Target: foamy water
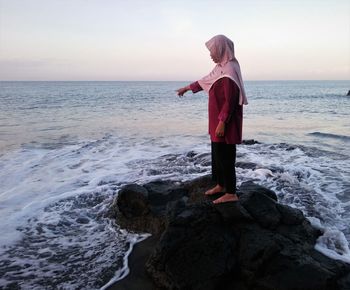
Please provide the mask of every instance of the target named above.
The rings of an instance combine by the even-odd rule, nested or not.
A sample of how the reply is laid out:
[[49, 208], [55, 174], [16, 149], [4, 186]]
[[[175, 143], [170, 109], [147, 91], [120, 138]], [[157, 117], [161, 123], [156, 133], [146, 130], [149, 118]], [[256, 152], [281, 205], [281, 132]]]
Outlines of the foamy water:
[[[131, 182], [142, 184], [157, 179], [188, 180], [210, 172], [209, 142], [206, 133], [206, 97], [204, 93], [179, 99], [173, 91], [184, 83], [172, 82], [136, 82], [18, 83], [0, 82], [0, 149], [0, 231], [0, 287], [19, 285], [23, 289], [63, 288], [68, 289], [97, 289], [128, 274], [127, 257], [134, 244], [147, 236], [129, 233], [118, 227], [118, 222], [110, 218], [108, 211], [117, 191], [124, 185]], [[350, 82], [247, 82], [247, 91], [251, 97], [245, 112], [245, 138], [254, 138], [265, 143], [248, 146], [239, 145], [237, 161], [256, 163], [253, 169], [237, 168], [238, 182], [252, 180], [276, 191], [280, 202], [301, 209], [314, 225], [322, 229], [325, 233], [317, 240], [316, 249], [333, 258], [349, 262], [350, 220], [350, 194], [349, 129], [350, 101], [342, 93]]]
[[324, 235], [318, 239], [316, 249], [330, 257], [350, 263], [349, 243], [350, 239], [350, 194], [350, 181], [349, 177], [350, 165], [348, 156], [303, 146], [293, 146], [285, 144], [268, 145], [260, 144], [247, 147], [242, 147], [240, 151], [244, 160], [256, 163], [256, 168], [252, 170], [238, 168], [241, 182], [247, 180], [253, 180], [277, 192], [279, 202], [301, 209], [314, 226], [324, 231]]

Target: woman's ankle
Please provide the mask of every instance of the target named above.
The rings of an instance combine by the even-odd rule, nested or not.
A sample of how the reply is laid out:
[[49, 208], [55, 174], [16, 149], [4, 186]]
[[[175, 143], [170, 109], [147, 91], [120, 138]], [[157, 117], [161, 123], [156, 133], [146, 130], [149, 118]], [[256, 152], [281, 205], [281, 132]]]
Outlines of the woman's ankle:
[[216, 184], [215, 188], [222, 190], [224, 189], [224, 186], [220, 185], [221, 184]]

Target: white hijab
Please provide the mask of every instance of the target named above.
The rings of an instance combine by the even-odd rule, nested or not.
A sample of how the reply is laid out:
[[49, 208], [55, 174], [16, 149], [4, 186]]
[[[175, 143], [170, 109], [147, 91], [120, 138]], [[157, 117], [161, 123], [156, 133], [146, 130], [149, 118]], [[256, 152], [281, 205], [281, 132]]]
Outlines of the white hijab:
[[208, 41], [205, 44], [208, 49], [214, 57], [215, 59], [219, 60], [217, 64], [214, 68], [209, 74], [198, 81], [201, 87], [208, 93], [214, 83], [220, 78], [227, 77], [231, 79], [236, 83], [240, 90], [239, 103], [241, 105], [246, 105], [248, 104], [243, 82], [240, 67], [238, 62], [234, 54], [234, 44], [230, 39], [223, 35], [216, 35]]

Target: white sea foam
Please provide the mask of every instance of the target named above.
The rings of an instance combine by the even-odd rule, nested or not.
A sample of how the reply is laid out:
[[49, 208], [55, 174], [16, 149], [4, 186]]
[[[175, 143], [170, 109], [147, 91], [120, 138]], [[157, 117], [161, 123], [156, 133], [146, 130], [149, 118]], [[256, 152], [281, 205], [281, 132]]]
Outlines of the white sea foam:
[[350, 173], [350, 164], [347, 156], [319, 150], [315, 148], [290, 146], [286, 144], [272, 145], [258, 144], [251, 146], [241, 147], [239, 151], [244, 161], [256, 163], [256, 169], [237, 169], [239, 183], [251, 179], [274, 190], [277, 194], [280, 202], [293, 206], [302, 210], [316, 228], [321, 229], [324, 233], [318, 240], [315, 248], [324, 254], [332, 258], [341, 260], [349, 263], [350, 219], [350, 214], [347, 209], [348, 205], [344, 200], [349, 200], [348, 191], [349, 185], [349, 178], [343, 178]]
[[[127, 275], [128, 270], [126, 262], [127, 256], [136, 242], [141, 240], [146, 236], [130, 234], [120, 230], [117, 225], [111, 225], [111, 221], [106, 214], [118, 189], [124, 184], [132, 182], [143, 183], [156, 179], [188, 179], [196, 177], [209, 170], [208, 165], [194, 164], [191, 155], [186, 155], [191, 149], [208, 150], [208, 144], [195, 147], [183, 143], [181, 149], [175, 139], [143, 140], [134, 143], [108, 135], [101, 139], [93, 141], [87, 141], [54, 149], [27, 146], [23, 149], [3, 156], [0, 160], [2, 187], [0, 217], [7, 222], [0, 224], [1, 261], [0, 268], [6, 273], [0, 280], [0, 286], [23, 279], [22, 284], [28, 289], [34, 289], [43, 284], [47, 276], [66, 278], [51, 280], [51, 287], [76, 288], [83, 283], [93, 289], [101, 287], [106, 281], [99, 278], [108, 267], [107, 276], [114, 277], [113, 282]], [[29, 275], [33, 276], [29, 281], [24, 278]], [[72, 267], [77, 270], [70, 274]]]
[[[98, 279], [107, 266], [112, 281], [116, 281], [128, 274], [127, 257], [135, 243], [146, 236], [129, 234], [119, 229], [105, 215], [118, 189], [124, 184], [132, 182], [143, 183], [158, 179], [184, 180], [193, 178], [210, 172], [210, 160], [209, 147], [200, 136], [196, 142], [192, 140], [179, 143], [178, 138], [134, 140], [118, 138], [111, 135], [107, 135], [101, 139], [73, 144], [54, 149], [44, 149], [37, 145], [3, 156], [0, 160], [1, 171], [0, 176], [4, 183], [0, 198], [2, 206], [0, 212], [2, 219], [6, 217], [7, 223], [0, 224], [0, 231], [5, 234], [0, 236], [3, 263], [0, 267], [11, 268], [5, 276], [0, 279], [0, 286], [28, 275], [35, 275], [26, 285], [27, 289], [33, 289], [42, 284], [47, 275], [67, 277], [67, 271], [73, 267], [85, 273], [77, 272], [65, 281], [53, 281], [54, 285], [69, 288], [79, 287], [83, 275], [91, 289], [100, 288], [104, 283]], [[314, 219], [324, 231], [324, 235], [319, 239], [315, 248], [328, 256], [348, 262], [348, 249], [350, 215], [344, 209], [345, 204], [337, 198], [346, 189], [341, 174], [346, 174], [349, 166], [341, 156], [328, 157], [324, 152], [302, 147], [292, 147], [284, 144], [276, 145], [257, 144], [250, 146], [238, 146], [238, 161], [257, 163], [253, 169], [237, 168], [238, 182], [252, 180], [275, 190], [279, 197], [280, 201], [303, 210], [306, 216]], [[96, 265], [92, 270], [85, 267], [90, 264]]]
[[[27, 148], [4, 156], [0, 161], [0, 178], [2, 185], [0, 200], [1, 205], [0, 212], [1, 217], [6, 217], [8, 222], [0, 224], [0, 231], [9, 234], [0, 236], [0, 247], [11, 244], [11, 240], [19, 237], [15, 228], [31, 217], [35, 216], [37, 211], [56, 201], [101, 189], [111, 184], [121, 184], [131, 182], [144, 182], [153, 177], [146, 171], [152, 169], [151, 161], [169, 152], [176, 152], [176, 145], [171, 146], [171, 142], [158, 144], [164, 147], [149, 146], [148, 142], [136, 144], [130, 144], [130, 142], [117, 141], [109, 136], [100, 140], [73, 145], [53, 150], [47, 150], [40, 148]], [[173, 168], [169, 168], [169, 173], [156, 174], [156, 178], [165, 177], [174, 177], [180, 175]]]
[[335, 228], [328, 228], [324, 231], [323, 235], [319, 237], [315, 246], [315, 249], [321, 252], [325, 255], [331, 258], [344, 261], [350, 264], [350, 256], [349, 243], [342, 232]]
[[[125, 183], [134, 182], [142, 183], [157, 179], [187, 180], [210, 172], [209, 138], [205, 135], [207, 119], [207, 95], [200, 93], [195, 96], [178, 99], [173, 91], [185, 83], [168, 82], [71, 82], [0, 82], [0, 110], [1, 114], [0, 151], [0, 219], [5, 222], [0, 223], [0, 269], [4, 274], [0, 281], [0, 287], [20, 280], [26, 289], [55, 288], [82, 288], [97, 289], [112, 277], [119, 278], [127, 271], [125, 257], [140, 236], [126, 233], [118, 228], [106, 214], [119, 188]], [[257, 163], [254, 169], [237, 168], [238, 183], [251, 179], [276, 191], [280, 201], [303, 210], [306, 216], [318, 219], [324, 228], [337, 229], [350, 241], [349, 213], [350, 201], [348, 138], [349, 101], [343, 93], [349, 82], [247, 82], [246, 88], [251, 100], [250, 105], [245, 107], [245, 135], [270, 143], [283, 141], [326, 148], [326, 152], [307, 147], [282, 144], [268, 145], [238, 146], [238, 161]], [[317, 244], [332, 251], [332, 241], [346, 252], [346, 246], [340, 234], [329, 234]], [[334, 100], [338, 101], [337, 112], [333, 108]], [[10, 154], [8, 148], [20, 148]], [[331, 152], [339, 152], [347, 155], [335, 154]]]
[[124, 278], [128, 275], [130, 271], [129, 272], [128, 262], [128, 258], [131, 253], [133, 249], [133, 245], [144, 240], [150, 236], [150, 234], [142, 234], [144, 235], [140, 235], [133, 237], [135, 238], [131, 241], [131, 245], [126, 253], [125, 252], [124, 259], [124, 263], [123, 267], [117, 270], [113, 278], [106, 284], [99, 289], [102, 290], [108, 289], [108, 287], [112, 285], [116, 282]]
[[310, 222], [312, 226], [318, 229], [323, 233], [317, 240], [315, 245], [315, 249], [327, 256], [333, 259], [335, 259], [350, 263], [350, 254], [349, 243], [344, 234], [344, 233], [335, 227], [325, 227], [319, 219], [314, 217], [307, 217]]

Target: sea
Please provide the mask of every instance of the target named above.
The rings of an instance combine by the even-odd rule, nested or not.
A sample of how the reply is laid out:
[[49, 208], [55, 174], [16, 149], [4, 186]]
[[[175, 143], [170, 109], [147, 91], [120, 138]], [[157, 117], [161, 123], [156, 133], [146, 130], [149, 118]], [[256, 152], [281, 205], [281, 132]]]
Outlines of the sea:
[[[148, 237], [149, 233], [131, 233], [120, 227], [117, 220], [111, 218], [110, 209], [121, 187], [130, 183], [142, 184], [156, 180], [186, 181], [210, 173], [210, 141], [207, 132], [207, 96], [203, 91], [196, 94], [189, 92], [181, 98], [176, 95], [176, 90], [189, 82], [126, 82], [122, 81], [108, 82], [4, 82], [0, 83], [0, 289], [105, 289], [112, 283], [124, 278], [129, 273], [128, 258], [135, 244]], [[256, 164], [255, 168], [237, 167], [238, 186], [249, 179], [275, 191], [281, 203], [300, 209], [313, 225], [321, 229], [323, 234], [316, 242], [315, 249], [330, 257], [350, 264], [350, 96], [346, 96], [350, 88], [350, 80], [340, 81], [245, 81], [249, 104], [244, 109], [244, 140], [254, 139], [260, 143], [252, 145], [238, 145], [237, 162], [251, 162]]]

